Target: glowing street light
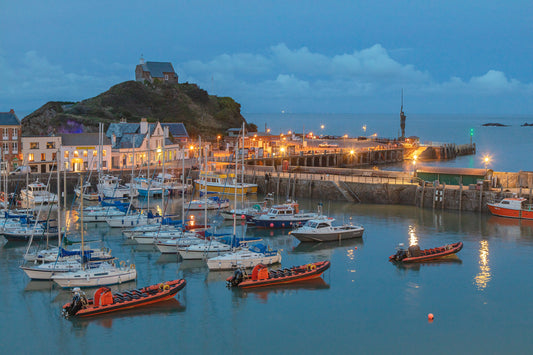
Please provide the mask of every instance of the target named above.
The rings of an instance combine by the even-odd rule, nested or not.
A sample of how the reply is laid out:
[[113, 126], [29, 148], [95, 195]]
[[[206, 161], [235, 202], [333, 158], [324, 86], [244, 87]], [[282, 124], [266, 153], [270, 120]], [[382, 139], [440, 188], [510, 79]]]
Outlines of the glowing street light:
[[485, 155], [484, 157], [483, 155], [483, 161], [485, 169], [487, 169], [489, 162], [490, 164], [491, 158], [489, 155]]

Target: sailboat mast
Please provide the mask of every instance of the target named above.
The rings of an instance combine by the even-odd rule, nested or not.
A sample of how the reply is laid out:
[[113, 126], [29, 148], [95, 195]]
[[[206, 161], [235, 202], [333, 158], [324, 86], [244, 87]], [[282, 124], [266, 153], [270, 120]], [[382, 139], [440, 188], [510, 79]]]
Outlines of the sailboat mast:
[[[80, 191], [80, 197], [81, 195], [80, 202], [80, 219], [81, 245], [80, 249], [81, 253], [81, 257], [82, 269], [85, 269], [84, 250], [84, 232], [83, 209], [84, 209], [83, 204], [84, 197], [83, 196], [83, 187]], [[83, 175], [84, 174], [80, 173], [80, 184], [82, 184], [83, 180]]]
[[58, 239], [58, 246], [60, 249], [62, 240], [61, 231], [61, 219], [60, 188], [60, 177], [59, 164], [60, 166], [59, 160], [60, 158], [59, 149], [58, 149], [56, 157], [57, 171], [57, 205], [58, 203], [57, 210], [57, 217]]

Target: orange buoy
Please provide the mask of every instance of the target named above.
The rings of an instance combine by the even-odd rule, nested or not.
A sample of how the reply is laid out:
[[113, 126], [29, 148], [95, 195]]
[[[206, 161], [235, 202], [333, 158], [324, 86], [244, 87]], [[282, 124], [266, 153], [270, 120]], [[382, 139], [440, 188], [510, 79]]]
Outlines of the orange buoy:
[[433, 321], [434, 317], [435, 316], [431, 313], [428, 314], [428, 319], [430, 322]]
[[356, 250], [359, 248], [355, 247], [355, 251]]
[[270, 227], [273, 228], [274, 227], [274, 223], [270, 223]]

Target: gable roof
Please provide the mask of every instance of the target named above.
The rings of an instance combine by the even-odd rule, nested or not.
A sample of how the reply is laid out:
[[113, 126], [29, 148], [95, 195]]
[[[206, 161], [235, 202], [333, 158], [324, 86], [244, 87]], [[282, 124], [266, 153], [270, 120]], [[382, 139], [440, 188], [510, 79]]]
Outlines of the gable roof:
[[141, 65], [144, 71], [149, 72], [150, 72], [150, 75], [154, 78], [162, 78], [164, 77], [164, 73], [175, 73], [174, 69], [171, 63], [169, 62], [147, 62]]
[[0, 112], [0, 125], [21, 125], [20, 121], [12, 109], [10, 112]]
[[[80, 133], [78, 134], [60, 134], [59, 136], [61, 137], [63, 146], [84, 146], [89, 145], [94, 146], [98, 145], [99, 141], [99, 136], [98, 138], [99, 133]], [[111, 140], [104, 136], [103, 139], [103, 145], [111, 145]]]
[[115, 135], [115, 144], [111, 147], [115, 149], [128, 148], [132, 148], [132, 141], [135, 148], [140, 148], [147, 134], [149, 132], [151, 136], [153, 135], [158, 123], [148, 123], [148, 132], [147, 133], [143, 134], [140, 133], [140, 123], [127, 123], [122, 122], [118, 123], [111, 123], [108, 128], [106, 132], [106, 137], [110, 139]]
[[183, 123], [161, 123], [161, 126], [164, 130], [166, 126], [167, 127], [170, 134], [175, 138], [189, 138], [188, 133]]

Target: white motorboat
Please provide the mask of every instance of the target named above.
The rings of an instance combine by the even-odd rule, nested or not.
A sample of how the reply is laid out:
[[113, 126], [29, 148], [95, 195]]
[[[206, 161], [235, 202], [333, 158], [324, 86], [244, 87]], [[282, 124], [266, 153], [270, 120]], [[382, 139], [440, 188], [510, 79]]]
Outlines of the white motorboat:
[[240, 248], [228, 253], [208, 259], [207, 263], [209, 270], [228, 270], [240, 268], [252, 268], [259, 264], [269, 265], [281, 262], [281, 254], [276, 250], [270, 250], [263, 244], [255, 244], [247, 248]]
[[255, 226], [266, 228], [291, 228], [305, 224], [307, 221], [318, 217], [319, 213], [300, 211], [298, 203], [294, 202], [290, 202], [284, 204], [272, 206], [268, 213], [260, 215], [253, 219]]
[[115, 176], [106, 174], [101, 177], [97, 186], [98, 193], [102, 195], [107, 198], [113, 198], [122, 199], [136, 197], [139, 195], [137, 190], [132, 187], [125, 186], [119, 183], [119, 179]]
[[196, 237], [196, 233], [192, 232], [184, 232], [179, 229], [175, 229], [173, 230], [166, 230], [147, 232], [143, 234], [138, 234], [131, 237], [139, 244], [153, 244], [157, 240], [165, 240], [178, 238], [183, 237]]
[[37, 179], [35, 182], [28, 184], [26, 188], [20, 191], [20, 200], [22, 208], [35, 208], [42, 205], [54, 205], [58, 203], [58, 199], [57, 195], [48, 191], [48, 186]]
[[337, 225], [333, 225], [335, 219], [327, 216], [320, 216], [320, 217], [307, 221], [305, 225], [288, 233], [303, 242], [316, 242], [339, 241], [346, 239], [357, 238], [362, 237], [364, 231], [364, 227], [349, 224]]
[[117, 207], [109, 206], [100, 208], [84, 209], [83, 216], [84, 222], [106, 222], [106, 219], [111, 218], [117, 217], [121, 217], [126, 215], [126, 210]]

